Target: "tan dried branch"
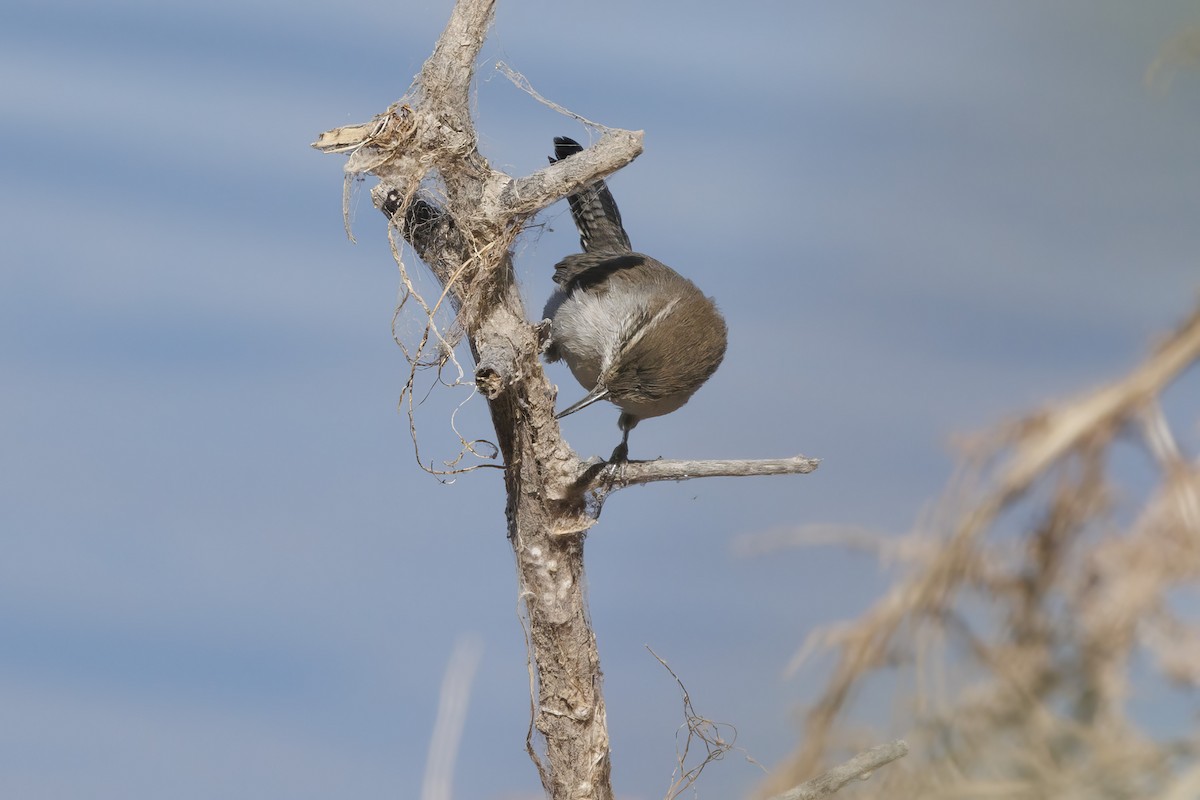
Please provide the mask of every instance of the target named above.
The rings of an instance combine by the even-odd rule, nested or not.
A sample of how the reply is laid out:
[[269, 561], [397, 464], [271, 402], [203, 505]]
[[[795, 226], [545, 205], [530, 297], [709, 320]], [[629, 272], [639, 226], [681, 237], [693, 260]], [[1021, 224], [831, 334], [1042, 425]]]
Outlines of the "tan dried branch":
[[631, 486], [662, 481], [679, 481], [709, 477], [743, 477], [810, 473], [819, 467], [820, 459], [800, 455], [782, 459], [722, 460], [666, 460], [613, 462], [593, 461], [583, 466], [576, 488], [582, 491], [602, 490], [607, 492]]
[[436, 719], [431, 740], [421, 792], [421, 800], [452, 800], [453, 773], [469, 704], [472, 684], [483, 650], [482, 640], [476, 635], [463, 635], [456, 640], [453, 652], [444, 672]]
[[818, 800], [835, 793], [853, 780], [867, 780], [873, 771], [908, 754], [908, 745], [902, 740], [895, 741], [874, 747], [857, 755], [845, 763], [833, 768], [802, 784], [771, 799], [772, 800]]

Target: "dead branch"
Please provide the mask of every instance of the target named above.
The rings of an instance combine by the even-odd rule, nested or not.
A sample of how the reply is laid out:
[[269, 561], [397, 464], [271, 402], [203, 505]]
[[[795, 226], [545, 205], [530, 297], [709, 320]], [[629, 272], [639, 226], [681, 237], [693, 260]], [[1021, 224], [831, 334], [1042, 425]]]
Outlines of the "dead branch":
[[[480, 387], [487, 397], [505, 470], [508, 528], [518, 567], [528, 643], [536, 682], [532, 724], [543, 740], [544, 752], [529, 748], [549, 797], [611, 800], [609, 747], [597, 651], [583, 592], [583, 508], [552, 499], [575, 479], [578, 459], [561, 438], [554, 416], [554, 391], [540, 367], [538, 342], [524, 311], [511, 269], [509, 249], [524, 218], [588, 182], [611, 173], [640, 153], [640, 134], [620, 131], [567, 166], [546, 169], [520, 183], [491, 168], [478, 152], [470, 108], [470, 89], [475, 63], [493, 14], [493, 0], [459, 0], [434, 51], [404, 97], [369, 124], [322, 134], [317, 147], [351, 153], [347, 174], [371, 173], [381, 179], [371, 196], [440, 282], [475, 358]], [[394, 249], [403, 272], [400, 249]]]
[[746, 460], [667, 460], [612, 462], [593, 460], [582, 465], [581, 473], [573, 488], [577, 492], [599, 492], [604, 494], [631, 486], [663, 481], [679, 481], [709, 477], [743, 477], [810, 473], [820, 465], [820, 459], [799, 455], [790, 458]]
[[632, 461], [619, 465], [613, 483], [619, 487], [629, 486], [659, 481], [680, 481], [705, 477], [739, 477], [796, 474], [806, 474], [815, 470], [820, 464], [820, 459], [798, 456], [782, 459], [736, 460], [672, 460]]
[[[519, 179], [493, 169], [479, 151], [469, 103], [475, 65], [493, 14], [494, 0], [458, 0], [434, 51], [404, 96], [369, 122], [322, 133], [314, 146], [325, 152], [348, 154], [346, 181], [367, 173], [380, 178], [371, 199], [386, 215], [406, 298], [414, 298], [428, 319], [416, 345], [405, 350], [411, 369], [405, 391], [414, 443], [413, 390], [417, 369], [457, 366], [453, 348], [464, 337], [475, 361], [474, 386], [487, 400], [506, 481], [508, 533], [516, 559], [534, 681], [530, 752], [548, 794], [556, 800], [611, 800], [609, 745], [596, 640], [589, 622], [584, 591], [583, 534], [594, 523], [599, 503], [589, 503], [588, 495], [635, 483], [706, 476], [801, 473], [813, 470], [817, 461], [803, 458], [766, 462], [668, 462], [627, 465], [604, 485], [588, 482], [596, 475], [563, 440], [554, 413], [555, 391], [541, 368], [538, 337], [525, 312], [511, 266], [511, 247], [526, 221], [541, 209], [630, 163], [641, 151], [642, 133], [608, 129], [585, 151]], [[408, 243], [441, 284], [438, 298], [421, 298], [409, 276], [399, 239]], [[464, 452], [486, 459], [488, 450], [461, 436]], [[433, 323], [438, 312], [454, 314], [451, 326]], [[474, 468], [469, 466], [446, 471], [422, 464], [429, 472], [448, 474]], [[544, 753], [533, 746], [533, 729], [543, 737]]]
[[873, 771], [908, 754], [908, 745], [902, 740], [895, 741], [874, 747], [857, 755], [845, 763], [833, 768], [798, 786], [771, 799], [772, 800], [818, 800], [837, 792], [847, 784], [856, 779], [866, 780]]

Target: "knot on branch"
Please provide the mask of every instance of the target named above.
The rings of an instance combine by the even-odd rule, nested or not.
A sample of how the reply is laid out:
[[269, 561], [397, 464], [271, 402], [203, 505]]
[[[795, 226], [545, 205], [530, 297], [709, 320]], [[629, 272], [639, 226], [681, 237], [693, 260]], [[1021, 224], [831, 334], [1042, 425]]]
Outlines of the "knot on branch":
[[475, 369], [475, 382], [478, 389], [489, 401], [498, 398], [507, 382], [495, 364], [487, 363], [482, 363]]

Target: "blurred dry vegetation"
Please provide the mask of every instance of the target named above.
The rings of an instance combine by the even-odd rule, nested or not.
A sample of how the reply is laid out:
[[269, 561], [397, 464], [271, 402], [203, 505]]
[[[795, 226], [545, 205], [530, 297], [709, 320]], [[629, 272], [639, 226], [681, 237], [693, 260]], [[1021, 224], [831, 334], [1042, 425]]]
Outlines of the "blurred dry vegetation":
[[[899, 538], [817, 528], [742, 541], [752, 550], [836, 542], [869, 550], [901, 572], [889, 592], [859, 619], [815, 632], [792, 661], [791, 672], [815, 651], [834, 654], [833, 674], [806, 715], [802, 742], [760, 789], [760, 797], [774, 796], [826, 766], [891, 735], [905, 736], [911, 753], [850, 792], [854, 798], [1065, 800], [1198, 800], [1200, 789], [1200, 458], [1180, 452], [1175, 431], [1195, 433], [1200, 423], [1200, 396], [1193, 396], [1178, 420], [1169, 420], [1160, 400], [1170, 385], [1200, 361], [1200, 306], [1127, 376], [1091, 392], [1048, 406], [965, 444], [963, 466], [935, 510], [910, 535]], [[1148, 87], [1164, 93], [1178, 70], [1200, 68], [1200, 28], [1191, 28], [1166, 42], [1145, 76]], [[854, 720], [880, 713], [855, 714], [880, 685], [897, 699], [889, 731], [872, 730]]]
[[[1172, 381], [1200, 359], [1200, 308], [1124, 379], [1025, 417], [969, 444], [965, 467], [937, 509], [917, 532], [901, 540], [857, 534], [853, 542], [902, 567], [903, 575], [877, 604], [858, 620], [815, 633], [800, 653], [831, 649], [838, 657], [833, 676], [807, 717], [802, 745], [763, 788], [764, 796], [777, 793], [886, 735], [904, 735], [911, 753], [853, 792], [859, 798], [1147, 798], [1178, 800], [1200, 798], [1200, 731], [1196, 690], [1200, 684], [1200, 463], [1182, 455], [1158, 399]], [[883, 679], [905, 703], [894, 709], [893, 732], [854, 731], [851, 721], [855, 698]], [[1130, 711], [1139, 699], [1169, 696], [1176, 713], [1192, 704], [1183, 734], [1154, 736], [1139, 727]], [[1117, 461], [1129, 459], [1128, 442], [1136, 443], [1154, 466], [1153, 487], [1134, 502], [1113, 476]], [[803, 529], [792, 539], [809, 543], [830, 538]]]

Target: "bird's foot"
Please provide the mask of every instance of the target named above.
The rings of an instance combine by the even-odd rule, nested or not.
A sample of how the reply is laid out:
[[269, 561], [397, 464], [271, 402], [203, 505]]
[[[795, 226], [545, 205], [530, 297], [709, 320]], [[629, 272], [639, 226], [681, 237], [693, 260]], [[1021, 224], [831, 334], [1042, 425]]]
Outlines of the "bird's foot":
[[544, 318], [541, 322], [533, 326], [537, 340], [539, 354], [547, 355], [553, 347], [553, 342], [551, 332], [552, 321]]

